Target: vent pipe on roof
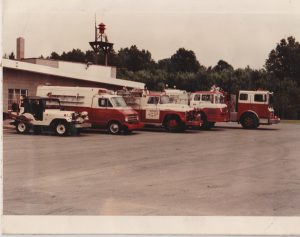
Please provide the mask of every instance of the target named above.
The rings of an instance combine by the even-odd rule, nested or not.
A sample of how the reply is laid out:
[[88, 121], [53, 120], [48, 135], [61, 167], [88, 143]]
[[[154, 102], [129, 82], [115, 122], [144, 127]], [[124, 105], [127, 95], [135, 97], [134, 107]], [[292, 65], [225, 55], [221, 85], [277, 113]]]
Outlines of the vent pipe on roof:
[[17, 58], [15, 59], [19, 60], [24, 59], [25, 47], [25, 39], [21, 37], [20, 37], [18, 38], [17, 39], [17, 56], [16, 54]]

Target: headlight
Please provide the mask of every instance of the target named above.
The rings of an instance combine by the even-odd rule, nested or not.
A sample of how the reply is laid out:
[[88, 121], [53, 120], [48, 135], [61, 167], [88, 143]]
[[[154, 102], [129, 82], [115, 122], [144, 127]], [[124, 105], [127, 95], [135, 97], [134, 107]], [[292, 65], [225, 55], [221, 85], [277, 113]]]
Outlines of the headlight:
[[125, 116], [125, 122], [128, 122], [128, 118], [129, 117]]
[[136, 119], [139, 120], [139, 115], [138, 116], [137, 114]]

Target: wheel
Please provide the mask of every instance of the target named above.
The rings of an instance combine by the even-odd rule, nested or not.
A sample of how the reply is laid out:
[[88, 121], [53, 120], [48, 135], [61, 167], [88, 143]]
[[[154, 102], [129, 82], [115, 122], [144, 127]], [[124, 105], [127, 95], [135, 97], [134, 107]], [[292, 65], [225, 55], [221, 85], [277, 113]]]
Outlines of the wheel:
[[111, 134], [116, 135], [120, 133], [121, 131], [121, 127], [119, 123], [115, 121], [113, 121], [109, 123], [108, 128], [108, 132]]
[[165, 126], [167, 130], [167, 131], [172, 132], [177, 132], [184, 131], [184, 127], [181, 123], [180, 119], [178, 117], [174, 116], [170, 117], [166, 120]]
[[69, 127], [67, 123], [62, 121], [61, 122], [57, 122], [54, 127], [54, 129], [55, 133], [59, 136], [63, 136], [67, 135], [69, 131]]
[[257, 117], [253, 114], [248, 114], [244, 116], [243, 116], [241, 120], [242, 127], [246, 129], [253, 129], [257, 128], [259, 124], [258, 121]]
[[30, 126], [27, 124], [23, 122], [17, 122], [16, 127], [16, 129], [17, 133], [22, 134], [28, 133], [30, 129]]

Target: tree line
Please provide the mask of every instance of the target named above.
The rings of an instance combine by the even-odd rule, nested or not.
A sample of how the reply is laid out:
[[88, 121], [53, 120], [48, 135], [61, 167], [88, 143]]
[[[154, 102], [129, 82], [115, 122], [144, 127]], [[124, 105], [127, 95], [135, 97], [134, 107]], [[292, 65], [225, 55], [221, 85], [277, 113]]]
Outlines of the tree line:
[[[151, 54], [148, 50], [140, 49], [135, 45], [130, 47], [122, 48], [117, 52], [113, 50], [108, 54], [109, 66], [117, 66], [117, 77], [119, 78], [142, 82], [146, 84], [148, 89], [153, 90], [162, 90], [166, 85], [189, 91], [204, 90], [209, 90], [212, 85], [216, 85], [229, 92], [237, 94], [239, 90], [250, 90], [263, 89], [275, 92], [274, 101], [274, 107], [276, 112], [281, 118], [290, 119], [300, 119], [300, 45], [292, 35], [286, 39], [282, 39], [269, 54], [264, 66], [260, 69], [252, 69], [248, 66], [245, 68], [235, 68], [224, 60], [219, 60], [217, 65], [206, 67], [200, 64], [193, 51], [182, 48], [178, 49], [171, 57], [157, 61], [153, 60]], [[101, 52], [96, 56], [92, 50], [84, 52], [79, 49], [73, 49], [72, 51], [64, 52], [60, 55], [54, 51], [47, 58], [77, 62], [95, 62], [95, 56], [99, 65], [104, 63], [105, 56]]]

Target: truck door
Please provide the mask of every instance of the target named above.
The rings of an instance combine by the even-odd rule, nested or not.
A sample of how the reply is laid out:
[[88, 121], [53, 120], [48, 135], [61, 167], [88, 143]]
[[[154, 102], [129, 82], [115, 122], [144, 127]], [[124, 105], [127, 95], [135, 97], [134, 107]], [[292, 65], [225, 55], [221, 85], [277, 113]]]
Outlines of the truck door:
[[100, 126], [106, 126], [107, 122], [109, 119], [110, 114], [110, 110], [107, 109], [113, 106], [112, 105], [108, 98], [100, 97], [94, 97], [93, 102], [93, 113], [89, 114], [90, 119], [92, 122], [93, 123]]
[[147, 101], [147, 105], [145, 107], [145, 120], [153, 121], [154, 122], [159, 120], [160, 118], [160, 111], [158, 107], [159, 97], [160, 96], [149, 96]]

